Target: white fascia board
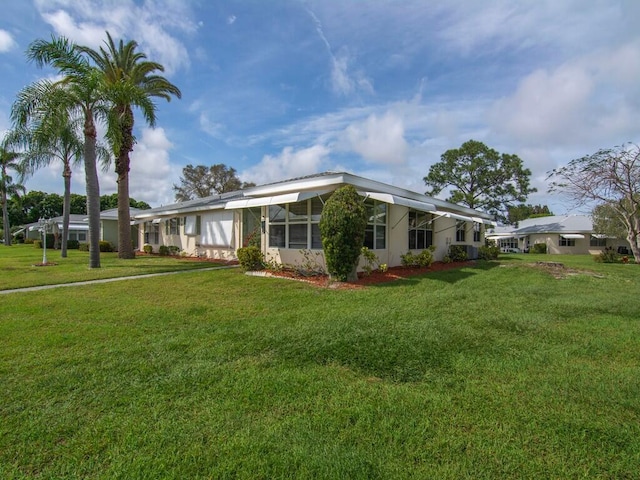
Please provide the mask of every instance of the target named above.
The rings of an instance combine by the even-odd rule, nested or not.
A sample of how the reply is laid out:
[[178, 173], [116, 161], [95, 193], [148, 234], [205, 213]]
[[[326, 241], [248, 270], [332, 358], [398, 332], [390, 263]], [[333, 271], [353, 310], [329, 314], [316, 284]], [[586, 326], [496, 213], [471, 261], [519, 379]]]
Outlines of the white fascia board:
[[302, 201], [322, 195], [328, 192], [328, 190], [321, 190], [319, 191], [310, 191], [296, 192], [279, 195], [254, 198], [246, 198], [238, 200], [234, 200], [227, 202], [224, 208], [228, 210], [231, 209], [237, 209], [253, 207], [274, 205], [283, 204], [294, 203]]
[[468, 222], [473, 222], [474, 220], [470, 217], [465, 216], [457, 214], [451, 212], [437, 211], [437, 210], [432, 213], [434, 213], [445, 218], [451, 218]]
[[560, 235], [562, 238], [569, 239], [583, 239], [586, 237], [582, 234], [562, 234]]
[[408, 198], [391, 194], [374, 192], [358, 192], [360, 195], [390, 204], [400, 205], [415, 209], [416, 210], [426, 212], [435, 212], [437, 208], [433, 204], [410, 199]]

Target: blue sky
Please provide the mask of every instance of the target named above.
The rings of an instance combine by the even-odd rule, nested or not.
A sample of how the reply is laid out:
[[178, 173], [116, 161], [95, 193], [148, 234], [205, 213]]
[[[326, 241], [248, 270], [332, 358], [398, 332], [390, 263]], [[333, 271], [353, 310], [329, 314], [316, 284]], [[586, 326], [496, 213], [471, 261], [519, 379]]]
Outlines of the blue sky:
[[[640, 2], [633, 0], [483, 0], [454, 0], [442, 2], [423, 0], [222, 1], [212, 0], [57, 0], [3, 1], [0, 34], [0, 137], [10, 126], [10, 107], [21, 87], [54, 73], [26, 63], [24, 52], [32, 40], [60, 35], [93, 47], [101, 46], [107, 29], [114, 38], [135, 39], [149, 58], [165, 65], [165, 75], [183, 91], [182, 100], [158, 101], [156, 129], [149, 129], [138, 116], [136, 130], [138, 142], [132, 155], [131, 196], [156, 206], [173, 202], [172, 184], [178, 183], [183, 165], [223, 163], [236, 169], [242, 179], [260, 184], [328, 170], [346, 171], [423, 193], [423, 177], [444, 152], [474, 138], [502, 152], [517, 154], [532, 171], [532, 182], [539, 190], [528, 202], [549, 204], [556, 213], [577, 212], [559, 197], [546, 194], [546, 172], [577, 157], [629, 141], [639, 142], [640, 108]], [[25, 182], [28, 189], [62, 193], [61, 167], [54, 164]], [[101, 174], [101, 194], [111, 194], [116, 190], [114, 173]], [[84, 193], [83, 172], [79, 166], [72, 180], [73, 192]]]

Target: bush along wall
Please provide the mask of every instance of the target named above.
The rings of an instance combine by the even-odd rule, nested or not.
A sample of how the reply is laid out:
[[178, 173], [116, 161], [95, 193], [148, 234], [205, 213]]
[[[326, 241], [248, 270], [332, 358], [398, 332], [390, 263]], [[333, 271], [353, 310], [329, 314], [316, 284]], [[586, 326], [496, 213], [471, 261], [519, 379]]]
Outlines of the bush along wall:
[[319, 225], [326, 262], [328, 272], [331, 278], [338, 281], [357, 281], [357, 276], [356, 268], [364, 242], [364, 238], [367, 221], [366, 210], [363, 200], [353, 185], [347, 185], [336, 190], [330, 197], [324, 205]]

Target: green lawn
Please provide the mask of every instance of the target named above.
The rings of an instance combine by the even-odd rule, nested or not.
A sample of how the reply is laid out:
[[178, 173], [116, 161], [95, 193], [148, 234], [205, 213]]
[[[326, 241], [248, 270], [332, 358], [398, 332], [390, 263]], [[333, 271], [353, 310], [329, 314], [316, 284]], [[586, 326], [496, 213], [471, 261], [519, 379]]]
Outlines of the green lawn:
[[[602, 265], [584, 257], [512, 255], [501, 261], [427, 275], [360, 290], [319, 289], [292, 281], [245, 276], [236, 269], [0, 296], [0, 478], [140, 478], [352, 479], [437, 478], [638, 478], [640, 456], [640, 267], [633, 265]], [[558, 279], [527, 264], [535, 260], [559, 261], [592, 272]]]
[[34, 265], [42, 263], [43, 255], [43, 250], [36, 248], [32, 245], [18, 244], [7, 247], [0, 245], [0, 290], [83, 281], [170, 271], [191, 269], [216, 266], [210, 262], [154, 256], [140, 256], [133, 260], [122, 260], [117, 258], [117, 253], [101, 253], [101, 269], [89, 269], [89, 253], [76, 250], [68, 250], [68, 258], [61, 258], [60, 251], [47, 249], [47, 261], [56, 265], [43, 267]]

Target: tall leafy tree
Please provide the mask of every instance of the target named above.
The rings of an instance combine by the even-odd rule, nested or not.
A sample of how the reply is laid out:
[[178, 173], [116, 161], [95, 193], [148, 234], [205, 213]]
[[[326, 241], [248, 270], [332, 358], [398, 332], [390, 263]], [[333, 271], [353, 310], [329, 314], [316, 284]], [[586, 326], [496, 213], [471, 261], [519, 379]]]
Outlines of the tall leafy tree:
[[129, 189], [130, 153], [133, 149], [135, 138], [133, 134], [134, 124], [133, 106], [139, 108], [148, 124], [154, 127], [156, 118], [156, 107], [153, 101], [154, 96], [170, 101], [172, 95], [181, 98], [181, 93], [178, 87], [156, 72], [163, 72], [164, 68], [161, 64], [146, 60], [147, 56], [137, 50], [138, 44], [132, 40], [126, 43], [121, 40], [116, 44], [107, 31], [106, 49], [101, 47], [97, 51], [84, 46], [79, 49], [88, 55], [95, 63], [103, 75], [111, 105], [108, 134], [115, 157], [115, 170], [117, 174], [118, 192], [118, 258], [134, 258], [131, 237], [129, 201]]
[[536, 218], [548, 216], [552, 216], [553, 214], [550, 210], [547, 205], [542, 205], [520, 204], [518, 205], [508, 207], [508, 213], [507, 222], [510, 224], [515, 224], [523, 220], [530, 218]]
[[52, 97], [45, 98], [38, 110], [31, 111], [31, 115], [23, 114], [23, 110], [29, 106], [22, 104], [22, 100], [32, 98], [34, 92], [29, 92], [34, 86], [27, 86], [14, 104], [15, 116], [19, 121], [16, 129], [9, 134], [10, 140], [23, 148], [24, 153], [22, 161], [25, 173], [30, 175], [36, 170], [57, 161], [62, 163], [62, 175], [64, 182], [63, 225], [61, 240], [61, 257], [67, 257], [67, 244], [69, 224], [72, 166], [79, 164], [82, 159], [83, 147], [81, 135], [82, 117], [71, 118], [63, 102], [56, 100], [55, 95], [63, 93], [63, 90], [54, 90]]
[[516, 155], [500, 153], [478, 141], [470, 140], [462, 144], [460, 148], [446, 151], [441, 157], [441, 161], [431, 166], [428, 175], [424, 178], [425, 184], [432, 188], [427, 193], [431, 195], [437, 195], [446, 188], [450, 188], [450, 195], [448, 201], [465, 205], [471, 208], [482, 210], [492, 214], [497, 218], [505, 220], [509, 206], [516, 202], [525, 202], [529, 193], [537, 191], [530, 187], [531, 170], [524, 168], [522, 160]]
[[33, 85], [31, 89], [26, 91], [28, 98], [20, 99], [25, 107], [18, 112], [12, 111], [13, 122], [23, 122], [22, 115], [30, 116], [36, 113], [48, 102], [56, 101], [55, 109], [65, 109], [71, 118], [78, 114], [83, 118], [83, 157], [87, 198], [87, 212], [89, 224], [90, 268], [100, 268], [100, 253], [99, 249], [100, 233], [100, 194], [97, 170], [97, 141], [96, 120], [106, 118], [108, 105], [103, 73], [92, 65], [87, 57], [76, 44], [63, 37], [53, 37], [48, 41], [41, 39], [34, 41], [27, 50], [27, 58], [41, 67], [47, 65], [51, 66], [62, 76], [62, 80], [55, 82], [41, 81]]
[[173, 185], [176, 201], [187, 201], [196, 198], [202, 198], [213, 195], [255, 186], [254, 183], [242, 182], [239, 178], [235, 169], [222, 164], [216, 164], [209, 167], [202, 165], [193, 166], [190, 164], [183, 168], [182, 175], [180, 178], [181, 185]]
[[640, 146], [629, 143], [609, 149], [602, 149], [593, 154], [572, 160], [565, 166], [552, 170], [549, 174], [549, 178], [554, 180], [550, 183], [549, 192], [561, 192], [580, 206], [592, 204], [607, 205], [603, 212], [615, 223], [624, 225], [627, 240], [635, 258], [636, 263], [640, 263]]
[[11, 246], [11, 236], [8, 209], [8, 199], [10, 195], [16, 195], [25, 189], [18, 180], [14, 180], [13, 176], [10, 174], [12, 170], [21, 176], [21, 165], [19, 161], [20, 153], [12, 151], [2, 145], [0, 148], [0, 200], [2, 204], [3, 234], [3, 241], [5, 246]]

